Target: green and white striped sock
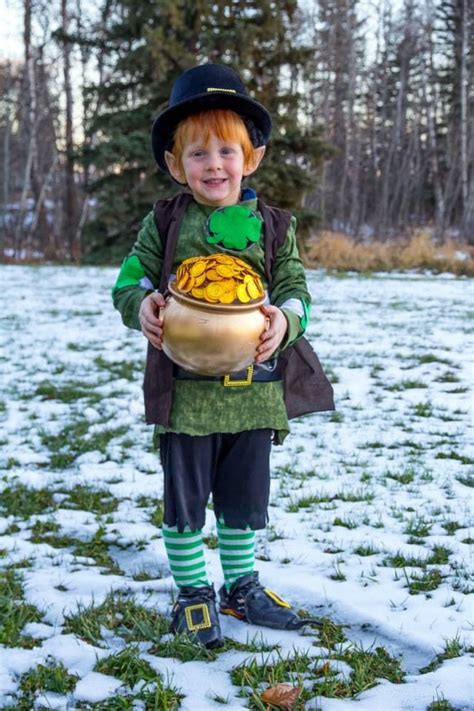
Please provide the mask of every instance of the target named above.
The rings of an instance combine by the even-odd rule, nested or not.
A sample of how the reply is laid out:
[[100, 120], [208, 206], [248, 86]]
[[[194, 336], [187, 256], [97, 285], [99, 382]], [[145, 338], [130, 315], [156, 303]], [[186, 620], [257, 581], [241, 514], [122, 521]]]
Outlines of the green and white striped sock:
[[177, 527], [169, 527], [163, 524], [162, 529], [162, 533], [169, 562], [171, 571], [175, 582], [178, 587], [187, 586], [200, 587], [205, 585], [209, 585], [206, 569], [204, 554], [204, 548], [202, 538], [202, 530], [191, 531], [187, 526], [182, 533], [178, 532]]
[[254, 569], [255, 531], [248, 528], [244, 529], [235, 529], [227, 527], [223, 522], [217, 521], [217, 532], [219, 544], [219, 551], [221, 563], [224, 575], [225, 586], [228, 591], [235, 580], [244, 575], [252, 573]]

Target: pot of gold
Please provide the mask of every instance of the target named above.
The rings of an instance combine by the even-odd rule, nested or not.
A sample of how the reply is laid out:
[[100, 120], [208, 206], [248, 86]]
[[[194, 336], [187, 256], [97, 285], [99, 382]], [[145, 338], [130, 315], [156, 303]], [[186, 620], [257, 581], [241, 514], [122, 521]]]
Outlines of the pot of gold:
[[215, 254], [204, 257], [196, 257], [184, 260], [177, 270], [176, 279], [169, 283], [170, 296], [162, 312], [163, 324], [163, 349], [170, 359], [186, 370], [200, 375], [222, 375], [243, 370], [254, 362], [261, 334], [268, 326], [268, 319], [260, 309], [264, 301], [264, 290], [260, 278], [244, 261], [226, 254]]

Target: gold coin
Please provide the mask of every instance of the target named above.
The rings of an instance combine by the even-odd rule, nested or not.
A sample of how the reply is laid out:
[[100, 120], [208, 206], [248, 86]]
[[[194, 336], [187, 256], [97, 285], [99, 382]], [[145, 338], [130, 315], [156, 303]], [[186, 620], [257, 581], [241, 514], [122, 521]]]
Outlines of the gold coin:
[[181, 290], [183, 290], [183, 288], [187, 283], [188, 279], [188, 275], [186, 274], [180, 277], [180, 278], [177, 282], [177, 288]]
[[231, 291], [222, 293], [219, 299], [220, 302], [224, 304], [231, 304], [235, 299], [236, 294], [235, 289]]
[[213, 299], [219, 300], [224, 291], [220, 283], [211, 283], [206, 287], [205, 291], [206, 297]]
[[251, 299], [255, 299], [259, 297], [260, 293], [258, 288], [254, 281], [250, 280], [246, 285], [247, 290], [249, 295], [250, 295]]
[[222, 280], [221, 284], [224, 290], [224, 292], [230, 292], [235, 290], [236, 284], [233, 278], [228, 280]]
[[240, 284], [237, 288], [237, 297], [241, 303], [247, 303], [250, 301], [250, 297], [247, 291], [245, 284]]
[[195, 278], [195, 286], [198, 287], [202, 285], [206, 280], [206, 275], [207, 274], [203, 273], [196, 277]]
[[189, 276], [184, 286], [181, 286], [181, 290], [186, 293], [190, 292], [194, 287], [195, 286], [195, 282], [193, 277]]
[[197, 261], [196, 263], [192, 265], [189, 271], [190, 271], [191, 276], [196, 277], [197, 277], [204, 273], [206, 269], [206, 263], [203, 261]]
[[216, 267], [216, 272], [221, 276], [227, 278], [231, 277], [235, 274], [233, 268], [228, 265], [220, 264]]
[[214, 256], [214, 257], [219, 264], [233, 265], [234, 259], [232, 256], [219, 253], [215, 255]]
[[220, 281], [222, 277], [218, 274], [216, 270], [211, 268], [206, 271], [206, 276], [208, 280], [213, 281]]
[[194, 287], [191, 291], [191, 295], [195, 298], [199, 299], [203, 299], [205, 295], [205, 291], [204, 288], [196, 287]]

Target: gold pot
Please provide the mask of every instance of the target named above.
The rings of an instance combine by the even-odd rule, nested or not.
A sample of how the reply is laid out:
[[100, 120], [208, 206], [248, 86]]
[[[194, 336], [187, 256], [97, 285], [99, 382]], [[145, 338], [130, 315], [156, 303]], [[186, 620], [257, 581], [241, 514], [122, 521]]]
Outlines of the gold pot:
[[261, 334], [268, 326], [268, 319], [259, 308], [264, 302], [263, 297], [253, 303], [229, 305], [201, 302], [178, 291], [172, 281], [169, 286], [171, 295], [161, 313], [163, 320], [163, 349], [167, 356], [177, 364], [190, 372], [205, 375], [222, 375], [242, 370], [254, 362]]

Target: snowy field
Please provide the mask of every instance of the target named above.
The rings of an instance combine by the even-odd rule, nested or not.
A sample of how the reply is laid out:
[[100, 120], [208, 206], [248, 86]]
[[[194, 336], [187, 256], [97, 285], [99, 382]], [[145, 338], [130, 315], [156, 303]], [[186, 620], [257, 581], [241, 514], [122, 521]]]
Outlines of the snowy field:
[[[257, 565], [263, 582], [303, 611], [321, 619], [321, 627], [308, 628], [305, 634], [265, 630], [226, 617], [221, 620], [227, 643], [222, 651], [209, 653], [168, 635], [166, 620], [175, 594], [160, 533], [162, 484], [158, 459], [151, 445], [151, 430], [144, 425], [141, 388], [146, 339], [124, 327], [109, 298], [116, 269], [0, 266], [1, 291], [0, 500], [0, 709], [141, 709], [197, 711], [214, 709], [267, 708], [260, 699], [261, 692], [281, 681], [303, 689], [295, 709], [380, 711], [474, 709], [472, 662], [472, 604], [474, 589], [469, 553], [474, 537], [470, 516], [474, 478], [474, 446], [470, 437], [473, 301], [472, 281], [445, 276], [395, 275], [330, 277], [316, 271], [307, 274], [314, 299], [310, 337], [335, 387], [338, 410], [297, 420], [284, 447], [273, 449], [270, 526], [257, 535]], [[217, 587], [222, 583], [211, 508], [205, 530], [209, 571]]]

